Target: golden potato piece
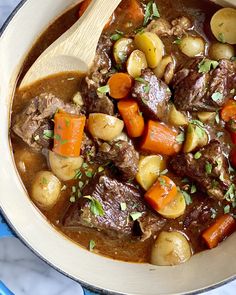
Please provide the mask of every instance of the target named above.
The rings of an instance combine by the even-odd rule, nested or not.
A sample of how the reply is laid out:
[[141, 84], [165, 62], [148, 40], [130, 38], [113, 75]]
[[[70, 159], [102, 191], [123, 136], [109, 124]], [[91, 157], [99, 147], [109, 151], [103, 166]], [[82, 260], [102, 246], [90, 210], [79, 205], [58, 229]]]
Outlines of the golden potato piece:
[[127, 64], [127, 71], [131, 77], [132, 76], [134, 78], [138, 77], [141, 75], [141, 71], [146, 68], [147, 68], [147, 61], [145, 55], [142, 51], [138, 50], [134, 50], [128, 59]]
[[116, 63], [120, 64], [126, 62], [128, 58], [128, 57], [134, 49], [134, 44], [133, 39], [129, 38], [121, 38], [114, 44], [113, 51], [114, 58], [116, 62]]
[[208, 137], [207, 133], [203, 129], [198, 126], [194, 124], [189, 124], [187, 130], [186, 139], [184, 145], [183, 151], [186, 153], [192, 152], [194, 150], [198, 147], [202, 147], [206, 145], [208, 142]]
[[146, 190], [148, 190], [154, 183], [157, 179], [161, 171], [165, 170], [166, 168], [166, 162], [161, 155], [152, 155], [150, 156], [146, 156], [141, 158], [139, 162], [139, 171], [137, 174], [136, 179], [139, 184]]
[[170, 232], [163, 231], [159, 235], [153, 246], [151, 254], [151, 263], [155, 265], [164, 266], [171, 266], [180, 264], [185, 262], [190, 259], [191, 255], [191, 249], [189, 243], [185, 237], [184, 236], [184, 235], [179, 232], [174, 231]]
[[212, 32], [216, 38], [216, 39], [222, 43], [236, 44], [236, 9], [232, 8], [223, 8], [219, 10], [212, 16], [211, 23], [210, 22]]
[[188, 125], [188, 120], [186, 116], [181, 112], [177, 110], [174, 104], [171, 104], [169, 108], [169, 112], [168, 117], [169, 123], [175, 126], [183, 126]]
[[197, 115], [201, 122], [202, 121], [204, 123], [210, 120], [215, 118], [216, 113], [214, 112], [198, 112], [198, 113]]
[[114, 139], [121, 134], [122, 131], [124, 127], [124, 122], [116, 117], [100, 113], [94, 113], [89, 115], [88, 124], [88, 129], [92, 136], [96, 138], [101, 139], [105, 141], [110, 141]]
[[48, 171], [41, 171], [36, 174], [36, 175], [32, 184], [31, 195], [32, 199], [41, 209], [48, 210], [52, 208], [57, 202], [59, 200], [61, 189], [61, 183], [58, 179], [52, 172]]
[[176, 195], [176, 196], [173, 201], [172, 201], [162, 209], [158, 211], [158, 213], [166, 218], [173, 219], [177, 218], [184, 214], [186, 208], [186, 204], [185, 199], [182, 193], [180, 192], [179, 191]]
[[148, 66], [151, 68], [156, 68], [160, 62], [164, 54], [164, 45], [161, 40], [156, 34], [149, 32], [143, 32], [136, 34], [134, 41], [137, 48], [143, 52], [144, 52], [147, 60]]
[[204, 54], [205, 49], [205, 44], [204, 40], [200, 37], [194, 36], [187, 36], [183, 38], [182, 38], [180, 43], [179, 46], [179, 47], [182, 52], [183, 53], [189, 57], [193, 57]]
[[[211, 59], [216, 60], [226, 59], [230, 59], [235, 55], [235, 51], [233, 46], [229, 44], [217, 43], [219, 42], [215, 43], [210, 46], [209, 53]], [[235, 33], [236, 35], [236, 32]]]

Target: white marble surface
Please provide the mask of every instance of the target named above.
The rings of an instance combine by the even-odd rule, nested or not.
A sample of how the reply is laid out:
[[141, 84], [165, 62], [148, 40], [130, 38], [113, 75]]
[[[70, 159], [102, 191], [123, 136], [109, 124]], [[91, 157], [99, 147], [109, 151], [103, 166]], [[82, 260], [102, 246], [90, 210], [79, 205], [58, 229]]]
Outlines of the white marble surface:
[[[15, 238], [0, 239], [0, 279], [17, 295], [71, 295], [78, 294], [76, 295], [84, 294], [79, 284], [60, 274], [38, 258], [17, 239]], [[8, 14], [19, 1], [20, 0], [0, 0], [0, 27]], [[236, 282], [233, 282], [210, 292], [205, 293], [204, 295], [232, 295], [236, 294]]]

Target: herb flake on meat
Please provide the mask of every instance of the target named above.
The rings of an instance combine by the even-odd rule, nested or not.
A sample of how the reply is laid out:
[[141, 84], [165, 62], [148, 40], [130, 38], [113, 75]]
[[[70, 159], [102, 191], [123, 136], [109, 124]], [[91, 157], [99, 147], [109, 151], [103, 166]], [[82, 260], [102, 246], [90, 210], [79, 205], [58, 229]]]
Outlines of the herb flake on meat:
[[118, 30], [117, 29], [115, 34], [114, 32], [113, 36], [112, 34], [110, 38], [112, 41], [117, 41], [123, 37], [124, 33]]
[[157, 7], [156, 3], [154, 1], [150, 1], [146, 6], [145, 11], [145, 13], [143, 25], [145, 27], [148, 23], [150, 21], [154, 19], [156, 19], [160, 17], [160, 14]]
[[216, 69], [219, 64], [217, 61], [206, 59], [202, 60], [198, 65], [199, 73], [207, 73], [212, 69]]
[[180, 144], [184, 142], [185, 140], [185, 136], [184, 132], [182, 132], [176, 136], [176, 142]]
[[186, 205], [190, 205], [192, 203], [192, 199], [190, 195], [191, 194], [189, 194], [185, 191], [183, 190], [181, 191], [185, 199]]
[[198, 160], [199, 159], [200, 159], [202, 155], [201, 152], [196, 152], [194, 155], [194, 159]]
[[109, 85], [107, 85], [97, 88], [97, 92], [101, 94], [105, 94], [110, 92], [110, 88]]
[[222, 100], [223, 96], [223, 94], [219, 92], [214, 92], [216, 93], [213, 93], [211, 97], [213, 101], [217, 102]]
[[105, 214], [101, 203], [96, 199], [89, 195], [87, 196], [82, 197], [89, 200], [90, 200], [90, 209], [92, 213], [96, 216], [104, 216], [104, 214]]
[[140, 212], [133, 212], [129, 214], [131, 215], [130, 216], [132, 219], [134, 221], [138, 220], [142, 215], [142, 213]]

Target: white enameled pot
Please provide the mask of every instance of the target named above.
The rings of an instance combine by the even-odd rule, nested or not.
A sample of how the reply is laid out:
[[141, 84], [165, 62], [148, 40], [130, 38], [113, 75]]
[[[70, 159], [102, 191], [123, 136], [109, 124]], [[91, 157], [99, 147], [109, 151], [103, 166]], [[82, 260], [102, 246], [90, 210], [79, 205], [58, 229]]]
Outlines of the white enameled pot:
[[0, 36], [0, 208], [12, 227], [21, 239], [37, 254], [55, 268], [94, 290], [123, 294], [140, 294], [145, 295], [191, 293], [198, 293], [214, 286], [218, 286], [235, 278], [236, 274], [236, 261], [235, 257], [236, 233], [215, 249], [203, 252], [192, 257], [187, 263], [173, 267], [158, 267], [147, 264], [138, 264], [115, 261], [89, 252], [81, 248], [62, 235], [51, 226], [40, 212], [31, 202], [23, 186], [15, 167], [9, 140], [9, 132], [11, 101], [17, 75], [23, 60], [36, 38], [57, 17], [71, 6], [78, 2], [78, 0], [23, 0], [3, 29]]

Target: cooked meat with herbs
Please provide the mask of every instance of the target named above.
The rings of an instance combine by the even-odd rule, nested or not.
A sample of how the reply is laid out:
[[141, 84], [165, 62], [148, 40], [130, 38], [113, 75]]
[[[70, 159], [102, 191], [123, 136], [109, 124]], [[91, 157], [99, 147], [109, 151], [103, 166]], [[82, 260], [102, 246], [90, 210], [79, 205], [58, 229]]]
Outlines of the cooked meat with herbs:
[[235, 26], [230, 30], [224, 29], [224, 9], [209, 0], [154, 0], [123, 0], [106, 25], [98, 43], [94, 64], [88, 73], [62, 73], [44, 79], [20, 91], [19, 86], [24, 75], [42, 51], [74, 24], [83, 13], [85, 6], [90, 4], [87, 0], [83, 4], [79, 4], [67, 12], [48, 28], [29, 53], [20, 74], [13, 102], [10, 134], [16, 166], [31, 199], [52, 225], [69, 238], [90, 251], [116, 259], [132, 262], [140, 262], [171, 266], [183, 263], [196, 253], [216, 246], [235, 230], [236, 202], [236, 113], [236, 95]]
[[174, 103], [179, 110], [186, 111], [207, 111], [212, 112], [216, 111], [226, 103], [232, 92], [236, 87], [235, 81], [236, 77], [236, 63], [228, 60], [213, 61], [205, 58], [203, 59], [197, 59], [188, 67], [182, 69], [175, 74], [173, 82], [174, 98]]
[[155, 74], [149, 69], [146, 69], [142, 71], [140, 78], [136, 78], [134, 87], [132, 91], [132, 95], [137, 101], [139, 105], [141, 111], [148, 117], [154, 120], [158, 120], [158, 119], [162, 120], [166, 117], [168, 102], [171, 96], [171, 92], [167, 85], [164, 82], [157, 78]]

